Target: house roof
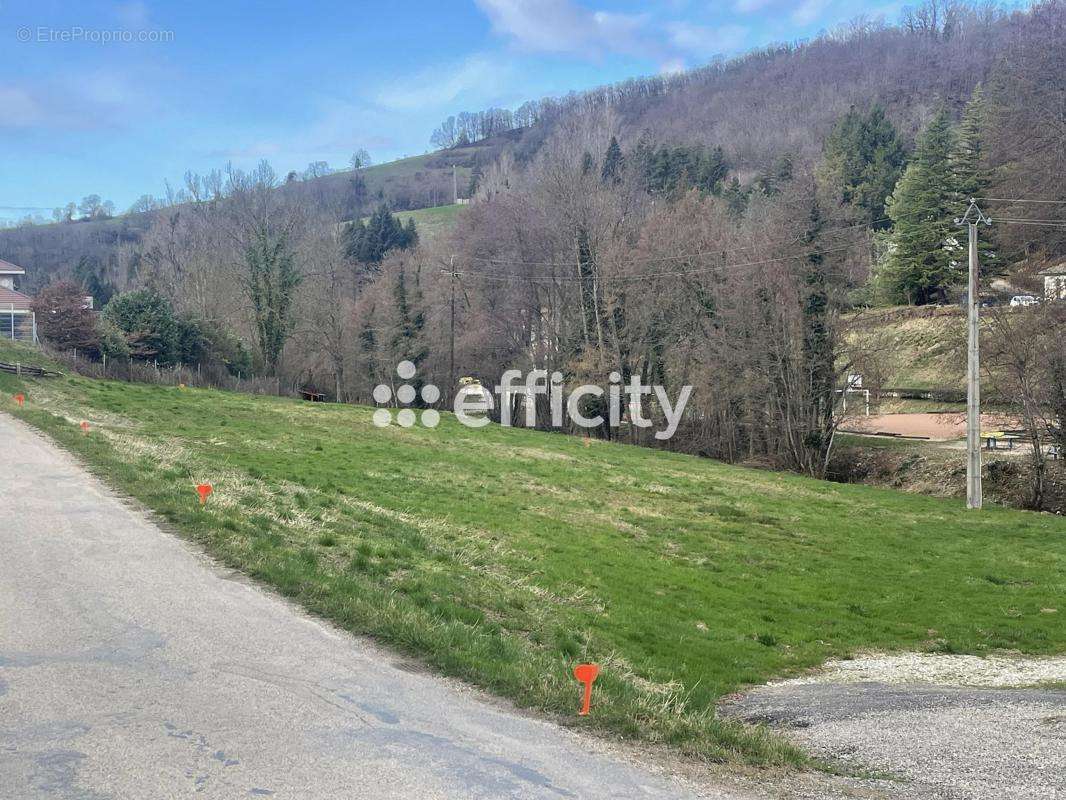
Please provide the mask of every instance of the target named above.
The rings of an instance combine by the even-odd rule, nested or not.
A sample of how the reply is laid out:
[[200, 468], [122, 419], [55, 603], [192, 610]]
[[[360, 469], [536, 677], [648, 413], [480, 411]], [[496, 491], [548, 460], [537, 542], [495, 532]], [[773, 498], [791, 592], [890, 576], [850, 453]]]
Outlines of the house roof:
[[22, 275], [26, 274], [25, 269], [7, 261], [0, 259], [0, 274], [15, 274]]
[[32, 300], [30, 297], [19, 292], [2, 287], [0, 287], [0, 313], [11, 310], [20, 311], [29, 311], [31, 306]]

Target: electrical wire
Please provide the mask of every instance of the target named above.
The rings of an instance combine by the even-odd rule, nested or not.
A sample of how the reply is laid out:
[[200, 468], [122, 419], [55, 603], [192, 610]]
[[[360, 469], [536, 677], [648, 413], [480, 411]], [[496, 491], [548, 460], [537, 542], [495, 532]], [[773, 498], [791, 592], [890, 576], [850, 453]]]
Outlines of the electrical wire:
[[[556, 267], [568, 269], [574, 266], [574, 262], [526, 260], [479, 256], [464, 256], [470, 260], [485, 263], [512, 266], [533, 266]], [[641, 264], [704, 258], [716, 252], [715, 247], [705, 251], [617, 261], [611, 261], [611, 265]], [[719, 251], [725, 253], [755, 249], [784, 244], [798, 244], [802, 242], [802, 237], [790, 237], [786, 239], [774, 240], [747, 245], [734, 245]], [[819, 236], [831, 236], [876, 224], [884, 220], [877, 220], [872, 223], [862, 223], [822, 232]]]
[[1066, 224], [1066, 219], [1038, 219], [1022, 217], [991, 217], [993, 223], [1000, 222], [1011, 224], [1020, 222], [1024, 222], [1046, 224]]
[[993, 198], [988, 197], [975, 199], [987, 202], [1024, 203], [1039, 204], [1055, 204], [1066, 205], [1066, 200], [1053, 200], [1010, 198]]
[[[599, 279], [614, 282], [636, 282], [694, 275], [729, 272], [734, 270], [799, 259], [808, 257], [808, 252], [792, 255], [746, 262], [727, 263], [703, 268], [628, 275], [613, 275]], [[489, 281], [523, 283], [535, 283], [580, 282], [594, 279], [590, 276], [568, 275], [522, 275], [484, 272], [475, 270], [458, 270], [455, 275]], [[742, 245], [718, 251], [713, 248], [699, 252], [610, 262], [613, 266], [655, 264], [670, 261], [691, 260], [695, 261], [772, 245], [772, 241], [751, 245]], [[574, 262], [537, 261], [469, 256], [470, 260], [507, 267], [545, 266], [568, 270], [576, 266]], [[992, 223], [1032, 225], [1066, 229], [1066, 220], [1030, 219], [1014, 217], [991, 217]], [[837, 235], [860, 228], [865, 229], [884, 221], [899, 221], [886, 217], [880, 219], [825, 231], [822, 236]], [[859, 243], [852, 243], [838, 247], [819, 248], [818, 252], [829, 253], [852, 249]], [[792, 237], [785, 240], [778, 240], [777, 244], [802, 243], [800, 238]], [[986, 201], [1021, 202], [999, 198], [980, 198]], [[933, 222], [944, 223], [949, 220], [941, 219]], [[1030, 201], [1053, 203], [1061, 201]]]
[[[809, 252], [755, 261], [722, 264], [699, 269], [629, 275], [615, 275], [599, 278], [610, 282], [655, 280], [660, 278], [675, 277], [712, 273], [728, 272], [739, 269], [799, 259], [808, 258]], [[474, 277], [491, 281], [528, 283], [533, 282], [581, 282], [593, 280], [592, 276], [563, 275], [542, 275], [526, 276], [510, 274], [501, 274], [462, 270], [455, 273], [462, 277]], [[829, 253], [851, 249], [852, 244], [838, 247], [817, 249], [817, 253]]]
[[1062, 229], [1066, 228], [1066, 222], [1039, 221], [1023, 220], [998, 220], [993, 217], [993, 225], [997, 222], [1002, 222], [1005, 224], [1014, 224], [1036, 226], [1057, 229]]
[[[510, 266], [531, 266], [554, 267], [562, 269], [570, 269], [576, 264], [572, 261], [532, 260], [470, 255], [464, 255], [463, 259], [489, 264], [496, 264]], [[611, 261], [612, 265], [619, 266], [630, 264], [643, 264], [704, 258], [715, 253], [714, 248], [707, 251], [652, 257]], [[819, 237], [832, 236], [860, 229], [867, 229], [885, 222], [899, 221], [900, 218], [921, 217], [925, 212], [914, 212], [895, 219], [886, 216], [867, 222], [834, 228], [820, 232]], [[775, 245], [800, 244], [803, 238], [794, 236], [786, 238], [756, 243], [749, 245], [733, 245], [720, 251], [726, 253], [769, 247]], [[957, 217], [933, 219], [929, 221], [938, 224], [955, 224]]]

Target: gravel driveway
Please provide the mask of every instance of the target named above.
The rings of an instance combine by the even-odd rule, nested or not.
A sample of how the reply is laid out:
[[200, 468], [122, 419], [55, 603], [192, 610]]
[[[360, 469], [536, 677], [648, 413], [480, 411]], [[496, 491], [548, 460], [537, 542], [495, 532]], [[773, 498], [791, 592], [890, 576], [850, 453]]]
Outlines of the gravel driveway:
[[[1000, 659], [988, 661], [971, 657], [913, 655], [875, 658], [833, 665], [821, 676], [762, 687], [723, 706], [725, 713], [753, 722], [766, 722], [811, 752], [851, 771], [868, 772], [867, 788], [889, 797], [958, 800], [1040, 799], [1066, 798], [1066, 691], [1055, 688], [981, 688], [933, 684], [938, 680], [964, 681], [981, 687], [1004, 686], [1020, 676], [1041, 681], [1062, 680], [1065, 661], [1061, 659], [1029, 660]], [[878, 682], [862, 681], [875, 676]]]

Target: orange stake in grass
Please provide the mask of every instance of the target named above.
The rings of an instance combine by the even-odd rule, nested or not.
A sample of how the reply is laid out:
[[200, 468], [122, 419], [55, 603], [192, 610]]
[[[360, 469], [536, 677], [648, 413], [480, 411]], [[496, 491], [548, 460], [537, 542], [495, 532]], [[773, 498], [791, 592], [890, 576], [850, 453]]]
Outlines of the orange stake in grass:
[[196, 488], [200, 498], [200, 502], [202, 506], [206, 504], [208, 496], [212, 494], [214, 488], [209, 484], [205, 483], [203, 484], [199, 484]]
[[14, 395], [14, 399], [17, 404], [20, 408], [24, 406], [25, 397], [23, 393], [19, 393]]
[[598, 675], [599, 669], [598, 665], [594, 664], [582, 664], [575, 667], [574, 671], [574, 675], [576, 679], [584, 684], [583, 704], [579, 715], [585, 716], [590, 713], [590, 709], [592, 686]]

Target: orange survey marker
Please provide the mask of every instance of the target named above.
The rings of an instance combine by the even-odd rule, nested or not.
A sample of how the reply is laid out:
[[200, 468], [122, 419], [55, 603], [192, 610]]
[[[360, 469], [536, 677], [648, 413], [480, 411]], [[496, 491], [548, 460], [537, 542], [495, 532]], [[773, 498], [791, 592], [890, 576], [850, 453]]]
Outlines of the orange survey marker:
[[81, 429], [85, 434], [89, 434], [90, 424], [86, 421], [82, 421], [80, 424]]
[[200, 498], [201, 505], [205, 505], [208, 497], [213, 493], [213, 487], [209, 484], [199, 484], [196, 488]]
[[17, 393], [19, 394], [14, 395], [14, 399], [19, 407], [24, 407], [25, 396], [21, 393]]
[[584, 716], [590, 714], [590, 709], [592, 686], [598, 675], [599, 669], [598, 665], [594, 664], [582, 664], [575, 667], [574, 671], [574, 675], [576, 679], [584, 684], [583, 706], [579, 714]]

